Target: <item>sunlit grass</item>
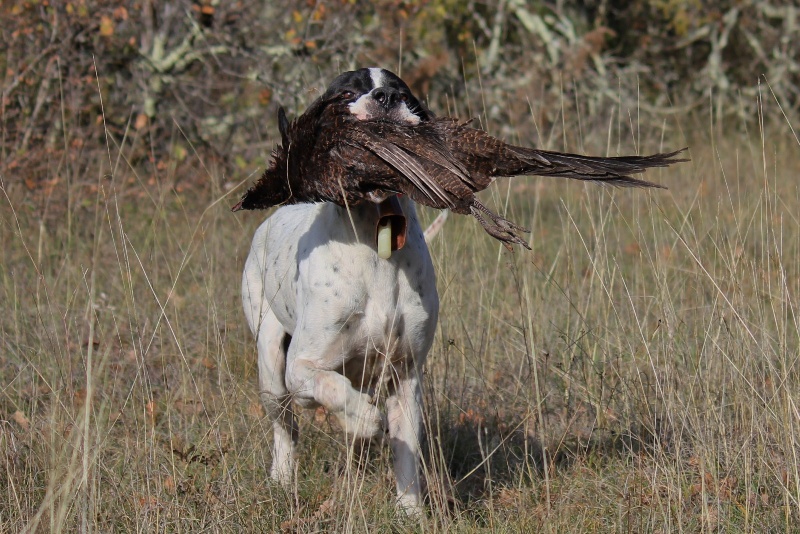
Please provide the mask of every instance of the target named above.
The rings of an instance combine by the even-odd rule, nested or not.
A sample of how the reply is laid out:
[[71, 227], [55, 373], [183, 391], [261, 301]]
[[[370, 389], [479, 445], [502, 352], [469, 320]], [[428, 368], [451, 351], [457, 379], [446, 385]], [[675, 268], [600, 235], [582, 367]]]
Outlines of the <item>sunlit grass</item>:
[[[432, 247], [441, 301], [440, 326], [426, 369], [427, 438], [425, 468], [429, 497], [426, 530], [533, 529], [548, 531], [791, 531], [800, 518], [798, 285], [800, 280], [800, 148], [786, 127], [757, 133], [740, 127], [697, 129], [693, 119], [670, 118], [662, 147], [658, 128], [641, 145], [642, 153], [689, 145], [692, 162], [647, 174], [670, 191], [627, 191], [533, 178], [499, 182], [485, 198], [531, 229], [532, 252], [507, 253], [470, 218], [452, 216]], [[377, 443], [352, 459], [341, 436], [321, 412], [303, 414], [298, 486], [289, 492], [268, 481], [271, 435], [257, 396], [255, 347], [238, 303], [241, 268], [261, 213], [230, 214], [227, 207], [235, 201], [215, 185], [195, 190], [175, 187], [180, 166], [168, 164], [151, 184], [124, 162], [124, 148], [112, 147], [81, 166], [60, 189], [32, 194], [15, 177], [3, 176], [0, 281], [0, 453], [0, 524], [10, 531], [279, 530], [363, 531], [397, 526], [388, 447]], [[620, 153], [636, 150], [622, 133], [584, 132], [580, 143], [589, 153], [606, 153], [611, 138], [622, 137]], [[221, 172], [190, 159], [216, 185]]]

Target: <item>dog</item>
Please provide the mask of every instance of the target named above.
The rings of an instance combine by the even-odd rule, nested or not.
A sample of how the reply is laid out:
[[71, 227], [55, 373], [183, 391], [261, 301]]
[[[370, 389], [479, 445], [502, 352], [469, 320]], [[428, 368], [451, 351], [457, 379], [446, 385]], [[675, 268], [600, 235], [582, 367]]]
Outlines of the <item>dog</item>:
[[[412, 515], [422, 512], [420, 471], [423, 424], [421, 372], [434, 338], [438, 317], [439, 301], [432, 262], [412, 200], [392, 195], [388, 212], [383, 212], [370, 202], [344, 208], [332, 203], [301, 204], [279, 207], [256, 231], [244, 269], [242, 285], [243, 308], [250, 328], [257, 341], [260, 396], [273, 427], [274, 446], [271, 478], [288, 485], [294, 477], [298, 427], [294, 405], [307, 408], [322, 406], [338, 420], [349, 437], [371, 438], [389, 430], [399, 507]], [[361, 120], [377, 119], [415, 124], [432, 117], [401, 79], [385, 69], [371, 68], [347, 72], [337, 77], [327, 90], [309, 109], [324, 108], [330, 100], [344, 94], [351, 103], [340, 108]], [[393, 251], [387, 260], [379, 257], [375, 228], [391, 219]], [[378, 395], [386, 391], [386, 415], [380, 410]], [[285, 118], [281, 122], [281, 132], [286, 132]]]

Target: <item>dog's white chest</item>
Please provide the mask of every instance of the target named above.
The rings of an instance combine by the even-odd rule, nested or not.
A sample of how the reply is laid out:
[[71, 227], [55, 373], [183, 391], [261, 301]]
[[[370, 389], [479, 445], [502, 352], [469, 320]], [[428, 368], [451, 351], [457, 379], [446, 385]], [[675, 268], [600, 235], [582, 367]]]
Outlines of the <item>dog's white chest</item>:
[[303, 344], [325, 343], [341, 354], [331, 356], [354, 367], [363, 366], [379, 357], [391, 360], [426, 353], [432, 338], [438, 312], [438, 300], [432, 263], [412, 206], [408, 206], [408, 240], [405, 247], [386, 261], [377, 257], [374, 244], [374, 210], [369, 206], [352, 210], [352, 219], [341, 209], [329, 204], [282, 207], [258, 229], [253, 247], [263, 251], [258, 268], [245, 270], [245, 284], [249, 276], [260, 276], [263, 283], [262, 302], [266, 302], [287, 332], [295, 339], [303, 339]]

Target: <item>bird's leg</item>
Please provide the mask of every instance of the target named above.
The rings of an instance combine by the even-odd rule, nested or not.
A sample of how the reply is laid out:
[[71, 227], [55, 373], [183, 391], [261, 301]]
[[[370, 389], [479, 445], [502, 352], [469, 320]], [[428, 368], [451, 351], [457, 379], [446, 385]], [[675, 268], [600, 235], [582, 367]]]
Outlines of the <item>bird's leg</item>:
[[494, 213], [482, 204], [477, 198], [473, 198], [471, 206], [478, 209], [490, 217], [494, 223], [498, 225], [502, 229], [506, 231], [514, 230], [526, 233], [530, 233], [530, 230], [520, 226]]
[[[513, 251], [510, 244], [517, 244], [523, 246], [529, 250], [531, 249], [527, 242], [517, 236], [514, 232], [522, 232], [529, 233], [530, 231], [492, 212], [476, 199], [473, 199], [470, 209], [471, 214], [477, 219], [489, 234], [502, 242], [508, 249]], [[487, 221], [484, 215], [488, 216], [492, 222]]]

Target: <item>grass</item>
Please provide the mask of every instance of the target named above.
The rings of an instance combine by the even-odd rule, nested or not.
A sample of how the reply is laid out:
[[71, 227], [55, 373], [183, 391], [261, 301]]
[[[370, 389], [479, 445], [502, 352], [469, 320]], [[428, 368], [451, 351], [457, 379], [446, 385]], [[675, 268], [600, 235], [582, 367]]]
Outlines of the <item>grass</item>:
[[[241, 267], [261, 214], [230, 214], [237, 191], [225, 198], [218, 168], [205, 169], [197, 156], [166, 164], [146, 177], [138, 165], [126, 165], [126, 147], [83, 153], [79, 163], [52, 162], [52, 175], [60, 184], [32, 193], [10, 175], [3, 176], [0, 282], [0, 524], [5, 531], [376, 531], [711, 532], [795, 531], [800, 517], [800, 343], [797, 311], [800, 274], [799, 144], [767, 103], [764, 115], [775, 114], [777, 127], [756, 132], [699, 123], [691, 117], [670, 120], [664, 149], [690, 144], [692, 162], [647, 174], [670, 191], [626, 191], [535, 178], [501, 182], [485, 197], [531, 228], [532, 252], [507, 253], [470, 218], [452, 216], [432, 247], [441, 299], [440, 325], [426, 370], [428, 516], [417, 525], [394, 512], [389, 448], [382, 444], [352, 452], [323, 412], [303, 414], [299, 481], [289, 492], [268, 481], [271, 439], [257, 395], [255, 345], [243, 319], [239, 298]], [[604, 154], [610, 133], [597, 130], [579, 141], [586, 152]], [[192, 189], [179, 181], [188, 164], [211, 184]], [[649, 139], [643, 152], [661, 148], [660, 141]], [[623, 140], [620, 153], [636, 150]]]

